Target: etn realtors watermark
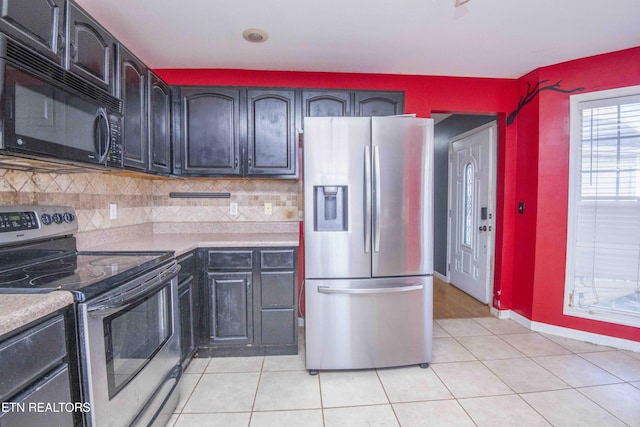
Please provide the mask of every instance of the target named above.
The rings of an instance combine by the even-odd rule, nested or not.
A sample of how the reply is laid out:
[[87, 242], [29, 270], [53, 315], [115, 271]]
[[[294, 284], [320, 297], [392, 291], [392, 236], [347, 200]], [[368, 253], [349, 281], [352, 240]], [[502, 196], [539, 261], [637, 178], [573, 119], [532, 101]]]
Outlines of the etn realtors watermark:
[[90, 403], [82, 402], [0, 402], [0, 413], [14, 412], [31, 413], [56, 413], [85, 412], [90, 412], [91, 408]]

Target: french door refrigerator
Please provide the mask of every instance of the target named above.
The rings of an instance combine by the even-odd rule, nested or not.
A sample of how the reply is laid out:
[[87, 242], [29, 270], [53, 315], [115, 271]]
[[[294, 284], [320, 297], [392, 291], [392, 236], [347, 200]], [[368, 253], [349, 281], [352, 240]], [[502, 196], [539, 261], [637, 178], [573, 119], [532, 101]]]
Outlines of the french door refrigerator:
[[306, 367], [312, 373], [323, 370], [374, 368], [417, 364], [426, 367], [432, 358], [433, 242], [433, 120], [402, 116], [363, 118], [328, 117], [304, 118], [304, 178], [305, 316]]

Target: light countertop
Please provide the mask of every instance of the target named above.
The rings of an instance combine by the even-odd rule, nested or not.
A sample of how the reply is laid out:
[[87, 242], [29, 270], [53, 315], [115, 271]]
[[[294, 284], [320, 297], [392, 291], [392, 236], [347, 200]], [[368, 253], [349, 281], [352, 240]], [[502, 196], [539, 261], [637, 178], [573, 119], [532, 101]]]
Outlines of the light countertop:
[[[178, 256], [198, 248], [250, 247], [299, 246], [299, 234], [290, 230], [267, 231], [258, 229], [253, 232], [209, 232], [201, 233], [187, 232], [174, 233], [170, 232], [150, 233], [142, 235], [133, 235], [110, 242], [78, 247], [83, 251], [173, 251]], [[0, 294], [0, 337], [24, 325], [46, 316], [73, 303], [74, 299], [72, 293], [61, 291], [57, 291], [46, 294]]]
[[216, 247], [258, 247], [281, 246], [299, 246], [299, 237], [297, 233], [205, 233], [201, 234], [195, 233], [156, 233], [149, 235], [85, 248], [81, 250], [96, 251], [174, 251], [176, 257], [197, 248]]
[[0, 294], [0, 336], [10, 332], [18, 328], [57, 311], [75, 302], [73, 296], [70, 292], [62, 291], [55, 291], [44, 294]]

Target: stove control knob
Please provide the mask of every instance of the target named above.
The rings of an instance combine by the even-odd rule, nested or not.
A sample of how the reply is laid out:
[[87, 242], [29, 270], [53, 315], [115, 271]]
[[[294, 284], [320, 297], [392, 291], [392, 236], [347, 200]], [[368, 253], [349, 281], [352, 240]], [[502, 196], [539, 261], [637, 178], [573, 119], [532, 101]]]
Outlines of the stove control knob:
[[56, 213], [52, 215], [52, 217], [53, 221], [57, 224], [61, 224], [63, 220], [62, 215], [58, 213]]
[[63, 218], [66, 223], [72, 223], [75, 219], [74, 215], [71, 213], [67, 212], [63, 214]]
[[50, 214], [46, 214], [46, 213], [41, 215], [41, 222], [45, 225], [49, 225], [52, 223], [52, 219]]

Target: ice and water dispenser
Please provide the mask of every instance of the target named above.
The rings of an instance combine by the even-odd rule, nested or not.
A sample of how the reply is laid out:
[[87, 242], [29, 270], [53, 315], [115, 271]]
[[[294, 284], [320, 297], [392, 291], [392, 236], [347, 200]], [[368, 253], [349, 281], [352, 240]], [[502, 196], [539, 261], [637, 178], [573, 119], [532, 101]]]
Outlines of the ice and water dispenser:
[[345, 231], [348, 229], [347, 224], [347, 186], [314, 186], [314, 192], [315, 224], [315, 231]]

